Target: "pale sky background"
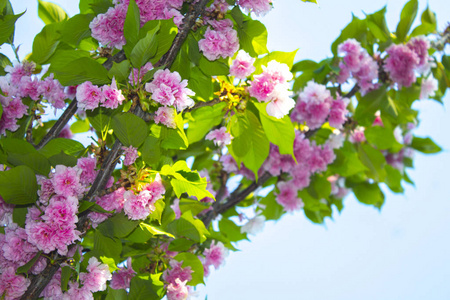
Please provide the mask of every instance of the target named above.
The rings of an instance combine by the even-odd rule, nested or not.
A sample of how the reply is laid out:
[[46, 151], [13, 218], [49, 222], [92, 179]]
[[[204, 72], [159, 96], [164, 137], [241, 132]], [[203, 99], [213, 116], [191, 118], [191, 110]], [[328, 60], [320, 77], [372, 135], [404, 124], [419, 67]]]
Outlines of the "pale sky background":
[[[302, 212], [284, 216], [278, 223], [268, 222], [261, 234], [251, 237], [251, 242], [240, 242], [237, 247], [242, 251], [229, 255], [225, 266], [208, 277], [206, 288], [201, 289], [201, 295], [207, 292], [209, 300], [279, 299], [344, 300], [450, 299], [450, 244], [449, 240], [450, 224], [450, 198], [449, 194], [450, 144], [450, 114], [448, 110], [450, 99], [447, 95], [443, 106], [433, 101], [417, 101], [415, 107], [419, 109], [421, 123], [415, 134], [419, 136], [430, 136], [445, 150], [437, 155], [416, 155], [415, 170], [408, 172], [416, 184], [415, 188], [407, 185], [405, 195], [386, 194], [386, 202], [381, 211], [359, 203], [352, 196], [346, 197], [344, 211], [339, 215], [336, 211], [333, 220], [327, 220], [324, 226], [312, 224]], [[299, 0], [275, 0], [274, 9], [262, 19], [269, 30], [269, 50], [292, 51], [299, 48], [297, 59], [309, 59], [320, 60], [331, 54], [330, 45], [351, 18], [351, 12], [362, 18], [363, 12], [372, 13], [387, 4], [388, 11], [387, 15], [389, 28], [395, 30], [404, 1], [388, 1], [320, 0], [320, 6], [305, 4]], [[33, 36], [39, 32], [43, 24], [37, 17], [37, 0], [11, 0], [16, 13], [27, 10], [26, 14], [18, 20], [16, 31], [16, 43], [21, 44], [20, 57], [30, 52]], [[431, 1], [420, 0], [419, 16], [428, 3], [433, 11], [437, 12], [438, 27], [442, 30], [450, 20], [449, 0]], [[78, 12], [78, 0], [54, 0], [72, 16]], [[11, 57], [9, 49], [0, 49]]]

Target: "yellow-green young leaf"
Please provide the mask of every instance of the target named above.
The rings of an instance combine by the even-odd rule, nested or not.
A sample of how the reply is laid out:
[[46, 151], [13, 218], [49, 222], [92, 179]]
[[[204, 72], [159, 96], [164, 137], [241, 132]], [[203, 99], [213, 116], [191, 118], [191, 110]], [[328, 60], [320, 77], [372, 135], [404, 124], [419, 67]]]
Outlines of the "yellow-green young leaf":
[[252, 19], [248, 19], [244, 21], [243, 20], [242, 25], [238, 25], [237, 30], [239, 38], [240, 46], [253, 57], [257, 57], [257, 56], [268, 52], [267, 45], [267, 31], [265, 26], [260, 22]]
[[392, 129], [382, 126], [374, 126], [372, 127], [368, 127], [364, 132], [364, 134], [368, 142], [374, 145], [379, 149], [382, 150], [386, 150], [392, 147], [396, 142]]
[[418, 0], [410, 0], [410, 1], [406, 3], [402, 10], [400, 18], [400, 22], [398, 24], [396, 31], [396, 35], [399, 42], [404, 42], [408, 33], [409, 32], [414, 20], [416, 17], [418, 9]]
[[308, 2], [317, 4], [319, 3], [315, 0], [301, 0], [304, 2]]
[[181, 262], [183, 262], [182, 267], [184, 268], [189, 266], [193, 272], [191, 281], [188, 282], [188, 285], [195, 286], [198, 284], [200, 284], [204, 283], [203, 279], [204, 275], [204, 271], [202, 262], [201, 262], [197, 256], [193, 254], [188, 252], [183, 252], [185, 253], [180, 253], [173, 258]]
[[38, 15], [41, 20], [46, 24], [47, 24], [64, 21], [64, 20], [68, 19], [68, 17], [66, 13], [61, 7], [56, 4], [49, 2], [38, 0]]
[[329, 167], [330, 171], [345, 177], [351, 176], [369, 169], [360, 161], [357, 151], [354, 149], [354, 145], [347, 141], [346, 141], [341, 149], [335, 150], [336, 158], [334, 162]]
[[387, 26], [385, 15], [386, 15], [386, 6], [382, 8], [384, 9], [379, 10], [379, 11], [372, 14], [366, 15], [367, 23], [368, 27], [374, 36], [382, 42], [384, 42], [390, 39], [390, 32]]
[[295, 57], [296, 54], [298, 50], [294, 50], [296, 51], [288, 52], [277, 51], [271, 52], [262, 58], [258, 58], [255, 62], [254, 65], [256, 69], [254, 73], [258, 74], [262, 72], [262, 66], [267, 66], [268, 63], [273, 60], [277, 61], [277, 62], [286, 64], [290, 68], [292, 68]]
[[90, 127], [90, 125], [88, 119], [84, 119], [86, 120], [79, 120], [73, 123], [70, 127], [70, 129], [73, 134], [82, 133], [89, 131]]
[[141, 229], [153, 235], [165, 235], [172, 238], [175, 238], [172, 234], [167, 232], [156, 226], [150, 225], [142, 222], [139, 225]]
[[385, 167], [386, 161], [384, 155], [378, 150], [374, 148], [367, 144], [359, 144], [358, 147], [358, 151], [359, 157], [362, 162], [368, 169], [367, 173], [366, 171], [367, 176], [378, 182], [383, 182], [386, 177], [386, 172]]
[[161, 143], [161, 147], [165, 149], [169, 149], [182, 150], [186, 149], [189, 145], [189, 142], [184, 130], [184, 122], [181, 114], [176, 114], [175, 119], [176, 125], [176, 129], [169, 128], [165, 126], [161, 126], [160, 137]]
[[22, 165], [11, 169], [7, 171], [0, 172], [0, 195], [6, 203], [18, 205], [24, 205], [34, 203], [37, 199], [37, 191], [38, 187], [35, 174], [32, 169], [26, 166]]
[[223, 219], [219, 221], [219, 229], [225, 237], [227, 237], [230, 242], [236, 242], [242, 240], [247, 239], [247, 234], [241, 232], [241, 227], [237, 225], [232, 221], [226, 218], [221, 218]]
[[7, 15], [0, 19], [0, 45], [4, 44], [5, 43], [12, 43], [14, 38], [15, 24], [18, 18], [22, 16], [24, 12], [23, 13], [15, 15]]
[[401, 184], [402, 176], [401, 172], [397, 169], [387, 164], [385, 167], [387, 174], [386, 181], [385, 179], [386, 184], [389, 188], [389, 189], [395, 193], [401, 193], [405, 192]]
[[191, 212], [187, 211], [187, 212], [183, 213], [180, 218], [173, 221], [166, 226], [166, 230], [178, 237], [183, 236], [200, 243], [204, 242], [209, 235], [209, 231], [205, 227], [203, 222], [198, 219], [194, 219]]
[[295, 136], [295, 132], [294, 127], [288, 115], [280, 119], [272, 117], [267, 114], [266, 109], [267, 103], [255, 103], [255, 105], [258, 109], [260, 113], [260, 119], [265, 133], [269, 141], [279, 147], [280, 154], [286, 154], [291, 155], [295, 158], [293, 155], [293, 148]]
[[108, 265], [110, 272], [113, 272], [119, 269], [116, 264], [116, 262], [112, 258], [105, 256], [100, 256], [100, 259], [104, 264]]

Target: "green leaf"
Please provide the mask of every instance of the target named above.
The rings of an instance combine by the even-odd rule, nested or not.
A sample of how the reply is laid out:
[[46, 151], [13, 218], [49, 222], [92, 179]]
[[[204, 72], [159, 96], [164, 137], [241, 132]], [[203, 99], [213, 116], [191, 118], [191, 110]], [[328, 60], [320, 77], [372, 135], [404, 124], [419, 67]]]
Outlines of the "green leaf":
[[[211, 76], [206, 75], [197, 67], [192, 67], [190, 70], [190, 76], [188, 86], [192, 91], [194, 91], [196, 96], [201, 98], [205, 102], [210, 100], [213, 95], [213, 85], [212, 81]], [[185, 60], [182, 64], [187, 64]]]
[[105, 132], [109, 130], [112, 116], [112, 110], [101, 107], [98, 108], [92, 111], [87, 111], [86, 113], [88, 117], [88, 119], [90, 123], [94, 129], [101, 133]]
[[165, 235], [172, 238], [176, 238], [172, 234], [167, 232], [156, 226], [150, 225], [142, 222], [139, 225], [141, 229], [149, 233], [154, 236], [155, 235]]
[[137, 277], [135, 277], [131, 279], [130, 288], [130, 292], [128, 295], [128, 300], [158, 300], [162, 298], [158, 296], [158, 295], [153, 289], [151, 284], [151, 281], [142, 279], [136, 276]]
[[400, 22], [398, 24], [396, 31], [396, 35], [399, 42], [404, 42], [408, 33], [410, 30], [414, 20], [416, 17], [418, 9], [418, 1], [416, 0], [410, 0], [410, 1], [406, 3], [402, 10], [400, 18]]
[[293, 148], [295, 136], [295, 132], [294, 127], [288, 115], [280, 119], [275, 118], [268, 115], [266, 111], [266, 103], [255, 103], [255, 105], [258, 109], [260, 113], [260, 119], [265, 133], [269, 141], [279, 147], [280, 154], [286, 154], [293, 155]]
[[224, 236], [228, 238], [230, 242], [236, 242], [242, 240], [247, 239], [247, 234], [245, 233], [241, 233], [241, 227], [237, 225], [232, 221], [226, 218], [222, 218], [219, 222], [219, 229], [222, 233]]
[[34, 203], [37, 199], [37, 191], [38, 187], [35, 174], [32, 169], [26, 166], [19, 166], [6, 171], [0, 173], [0, 194], [6, 203], [18, 205], [22, 205]]
[[242, 25], [237, 25], [237, 31], [241, 48], [247, 52], [253, 57], [263, 54], [268, 53], [267, 44], [267, 31], [265, 26], [261, 22], [251, 19], [247, 19], [249, 20], [243, 21]]
[[181, 114], [175, 115], [176, 129], [169, 128], [161, 125], [160, 137], [161, 141], [161, 147], [165, 149], [173, 149], [177, 150], [181, 149], [184, 150], [189, 146], [189, 142], [187, 137], [184, 131], [184, 122]]
[[367, 22], [368, 27], [372, 33], [376, 38], [382, 42], [385, 42], [390, 39], [390, 31], [387, 26], [386, 19], [385, 14], [386, 16], [386, 5], [385, 7], [377, 12], [366, 16]]
[[15, 166], [25, 165], [31, 168], [34, 172], [44, 176], [48, 176], [51, 167], [49, 161], [45, 156], [35, 151], [29, 153], [25, 154], [15, 153], [8, 153], [8, 163], [9, 163]]
[[19, 17], [20, 17], [25, 13], [20, 13], [22, 14], [12, 15], [7, 15], [0, 19], [0, 45], [1, 45], [5, 43], [10, 43], [13, 41], [15, 28], [15, 23]]
[[170, 251], [182, 252], [183, 251], [188, 251], [195, 242], [185, 239], [184, 239], [178, 238], [180, 239], [175, 239], [171, 241], [169, 246], [168, 249]]
[[[4, 69], [7, 66], [12, 66], [12, 64], [8, 57], [0, 53], [0, 76], [2, 76], [6, 75], [6, 71], [5, 73]], [[3, 111], [0, 103], [0, 119]]]
[[113, 6], [112, 1], [110, 0], [80, 0], [79, 5], [80, 13], [86, 14], [87, 13], [101, 14], [107, 12], [108, 8]]
[[202, 262], [201, 262], [197, 256], [191, 253], [187, 252], [182, 252], [184, 253], [180, 253], [174, 257], [174, 259], [181, 262], [182, 260], [182, 267], [184, 268], [189, 266], [193, 272], [191, 281], [188, 282], [189, 285], [194, 286], [204, 283], [203, 279], [204, 275], [204, 271]]
[[146, 123], [140, 118], [130, 113], [123, 113], [113, 117], [111, 122], [111, 126], [114, 131], [114, 133], [121, 142], [127, 147], [131, 145], [137, 149], [145, 140], [149, 133], [149, 129]]
[[232, 154], [237, 162], [241, 161], [244, 162], [245, 166], [254, 172], [256, 178], [258, 178], [258, 171], [262, 164], [268, 156], [269, 154], [270, 143], [266, 136], [261, 124], [256, 116], [248, 109], [245, 114], [231, 119], [231, 133], [234, 138], [232, 142]]
[[202, 140], [205, 135], [215, 126], [219, 125], [222, 121], [224, 116], [224, 109], [226, 105], [225, 103], [219, 103], [213, 106], [206, 106], [196, 109], [191, 112], [191, 119], [189, 122], [189, 126], [187, 130], [187, 138], [191, 144], [196, 142]]
[[210, 61], [202, 55], [199, 59], [199, 66], [202, 72], [207, 75], [209, 76], [228, 75], [229, 73], [229, 68], [225, 61], [225, 59], [219, 59], [214, 61]]
[[379, 149], [382, 150], [386, 150], [391, 148], [396, 142], [394, 135], [392, 130], [386, 127], [382, 126], [372, 126], [374, 127], [369, 127], [365, 129], [364, 134], [368, 142], [374, 145]]
[[155, 56], [158, 47], [157, 40], [155, 37], [157, 32], [159, 31], [159, 25], [150, 31], [148, 31], [146, 36], [137, 42], [137, 43], [131, 52], [130, 56], [130, 60], [132, 64], [135, 68], [139, 68], [143, 66], [151, 58]]
[[110, 80], [108, 76], [108, 72], [101, 64], [94, 60], [87, 57], [83, 57], [67, 63], [64, 68], [56, 71], [55, 74], [55, 78], [59, 80], [61, 84], [65, 86], [76, 85], [80, 84], [86, 81], [89, 81], [94, 84], [98, 85], [105, 84], [109, 84]]
[[351, 176], [364, 171], [368, 170], [359, 158], [358, 154], [355, 149], [353, 144], [347, 141], [346, 141], [341, 149], [335, 149], [336, 158], [332, 165], [328, 168], [333, 172], [345, 177]]
[[139, 150], [145, 163], [153, 167], [157, 167], [158, 164], [161, 156], [161, 145], [160, 140], [152, 136], [148, 136]]
[[295, 73], [298, 72], [313, 71], [319, 68], [319, 64], [317, 62], [310, 60], [303, 60], [294, 64], [291, 69], [291, 72]]
[[378, 150], [373, 148], [369, 145], [365, 144], [358, 145], [358, 150], [359, 156], [363, 164], [368, 168], [367, 175], [371, 178], [378, 182], [383, 182], [386, 177], [385, 165], [386, 163], [384, 155]]
[[48, 158], [54, 155], [56, 155], [62, 152], [66, 153], [68, 155], [77, 157], [85, 151], [85, 147], [79, 142], [75, 140], [63, 138], [55, 138], [49, 142], [41, 149], [38, 151], [43, 155]]
[[108, 73], [111, 78], [115, 76], [116, 81], [119, 82], [126, 82], [130, 73], [130, 62], [127, 60], [125, 60], [119, 63], [113, 62], [113, 66], [111, 68]]
[[82, 40], [87, 38], [91, 36], [91, 28], [90, 30], [89, 25], [92, 21], [95, 15], [91, 14], [79, 14], [74, 16], [65, 22], [65, 25], [62, 31], [62, 35], [61, 40], [64, 42], [73, 46], [78, 46]]
[[103, 255], [104, 256], [114, 259], [116, 262], [120, 261], [120, 254], [122, 250], [122, 244], [120, 240], [121, 239], [104, 236], [98, 229], [94, 234], [94, 246], [93, 250]]
[[[365, 41], [367, 37], [368, 28], [367, 27], [367, 21], [364, 19], [363, 21], [355, 16], [354, 15], [352, 21], [342, 30], [340, 35], [332, 44], [331, 49], [334, 56], [337, 56], [337, 49], [339, 44], [350, 38], [353, 38], [361, 42]], [[364, 42], [362, 45], [364, 46]]]
[[[59, 22], [57, 23], [52, 23], [45, 26], [35, 37], [33, 43], [32, 50], [31, 60], [39, 64], [45, 64], [55, 51], [60, 42], [61, 36], [61, 31], [64, 25], [64, 22]], [[65, 86], [67, 84], [61, 83]]]
[[28, 207], [26, 206], [22, 206], [16, 205], [13, 210], [13, 222], [23, 228], [25, 227], [26, 217], [26, 216], [28, 212]]
[[[140, 23], [140, 14], [139, 9], [135, 1], [136, 0], [130, 0], [129, 3], [123, 29], [125, 38], [128, 46], [132, 48], [137, 43], [139, 35]], [[129, 56], [129, 53], [126, 54]]]
[[67, 291], [68, 287], [68, 283], [73, 272], [73, 269], [69, 266], [65, 266], [61, 268], [61, 290], [63, 291]]
[[73, 134], [82, 133], [89, 131], [90, 127], [90, 125], [88, 119], [84, 119], [86, 120], [79, 120], [73, 123], [70, 127], [70, 129]]
[[262, 215], [265, 216], [266, 220], [277, 220], [281, 218], [281, 217], [285, 212], [284, 208], [275, 200], [275, 196], [273, 192], [270, 192], [266, 197], [262, 198], [259, 202], [260, 204], [265, 206], [263, 209]]
[[106, 296], [105, 300], [125, 300], [129, 299], [127, 298], [128, 296], [126, 290], [122, 289], [115, 290], [110, 287], [108, 287], [108, 292]]
[[39, 17], [46, 25], [52, 23], [64, 21], [64, 20], [68, 19], [68, 17], [66, 13], [61, 7], [56, 4], [50, 2], [38, 0], [38, 15]]
[[427, 137], [427, 138], [414, 137], [412, 141], [411, 147], [416, 150], [426, 154], [430, 154], [437, 153], [443, 150], [442, 149], [442, 148], [436, 144], [433, 140]]
[[375, 90], [368, 93], [364, 96], [358, 99], [358, 104], [356, 108], [355, 114], [355, 118], [361, 126], [371, 126], [375, 118], [375, 112], [380, 109], [380, 108], [387, 99], [386, 89], [385, 87], [381, 87]]
[[255, 61], [254, 65], [256, 69], [254, 73], [258, 74], [262, 72], [262, 66], [267, 66], [268, 63], [273, 60], [276, 60], [277, 62], [286, 64], [290, 68], [292, 68], [295, 57], [297, 50], [290, 52], [288, 52], [274, 51], [261, 58], [259, 58]]
[[182, 214], [180, 218], [173, 221], [167, 225], [166, 230], [171, 233], [178, 237], [182, 236], [190, 239], [196, 242], [200, 242], [200, 243], [204, 242], [209, 234], [208, 230], [205, 227], [202, 221], [198, 219], [194, 219], [191, 212], [189, 211]]
[[119, 213], [108, 219], [102, 223], [98, 227], [99, 231], [104, 235], [110, 237], [115, 237], [122, 238], [126, 236], [132, 232], [136, 227], [139, 223], [139, 221], [133, 220], [129, 220], [127, 216], [123, 213]]
[[401, 181], [403, 177], [400, 171], [392, 166], [387, 164], [385, 167], [387, 174], [386, 180], [386, 184], [391, 190], [392, 191], [396, 193], [402, 193], [405, 191], [404, 190], [401, 184]]
[[[178, 32], [178, 29], [171, 18], [168, 20], [158, 20], [158, 22], [160, 29], [156, 36], [157, 38], [157, 44], [158, 46], [156, 54], [153, 58], [149, 59], [154, 66], [161, 58], [170, 48], [175, 37]], [[151, 22], [156, 22], [154, 21], [148, 21], [140, 31], [143, 31], [147, 24]], [[151, 26], [157, 26], [156, 23]], [[152, 27], [146, 30], [150, 30]]]
[[16, 273], [17, 274], [25, 273], [26, 274], [36, 262], [39, 259], [42, 252], [43, 251], [39, 251], [32, 259], [25, 264], [17, 268]]
[[353, 191], [355, 195], [359, 202], [366, 204], [375, 206], [375, 207], [379, 208], [383, 205], [384, 201], [385, 198], [383, 193], [379, 187], [378, 184], [374, 183], [370, 183], [364, 182], [353, 187]]

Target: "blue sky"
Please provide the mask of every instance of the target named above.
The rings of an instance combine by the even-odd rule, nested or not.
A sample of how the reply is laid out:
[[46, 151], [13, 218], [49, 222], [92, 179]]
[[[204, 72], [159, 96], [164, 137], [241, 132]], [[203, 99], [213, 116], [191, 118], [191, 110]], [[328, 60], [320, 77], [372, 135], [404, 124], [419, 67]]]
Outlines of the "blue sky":
[[[437, 155], [415, 155], [415, 170], [409, 173], [416, 183], [416, 187], [406, 186], [405, 195], [394, 195], [388, 192], [382, 212], [359, 203], [351, 195], [346, 199], [344, 211], [340, 215], [335, 213], [333, 220], [327, 220], [324, 226], [315, 225], [308, 221], [301, 212], [283, 217], [281, 221], [267, 223], [263, 232], [251, 238], [251, 242], [238, 243], [239, 252], [230, 254], [225, 266], [208, 278], [206, 288], [201, 289], [201, 295], [207, 292], [209, 300], [278, 299], [338, 300], [381, 299], [450, 299], [450, 245], [449, 241], [450, 223], [450, 203], [448, 171], [450, 167], [450, 135], [447, 131], [450, 127], [449, 96], [442, 105], [432, 101], [421, 101], [416, 103], [416, 108], [420, 110], [420, 125], [416, 131], [417, 136], [431, 136], [445, 150]], [[358, 16], [378, 10], [387, 4], [388, 25], [391, 30], [395, 29], [404, 1], [384, 1], [320, 0], [320, 6], [305, 4], [299, 0], [275, 0], [274, 9], [261, 20], [268, 26], [270, 50], [292, 51], [299, 48], [297, 59], [322, 59], [330, 55], [330, 43], [339, 35], [340, 31], [351, 19], [352, 12]], [[30, 52], [32, 39], [44, 24], [37, 18], [37, 0], [11, 0], [16, 12], [28, 11], [18, 22], [16, 30], [16, 42], [21, 45], [21, 57]], [[439, 28], [443, 29], [450, 19], [448, 0], [430, 1], [429, 6], [437, 13]], [[56, 0], [71, 16], [78, 12], [78, 1]], [[425, 8], [428, 2], [420, 0], [420, 12]], [[12, 53], [7, 49], [2, 49], [2, 53]]]

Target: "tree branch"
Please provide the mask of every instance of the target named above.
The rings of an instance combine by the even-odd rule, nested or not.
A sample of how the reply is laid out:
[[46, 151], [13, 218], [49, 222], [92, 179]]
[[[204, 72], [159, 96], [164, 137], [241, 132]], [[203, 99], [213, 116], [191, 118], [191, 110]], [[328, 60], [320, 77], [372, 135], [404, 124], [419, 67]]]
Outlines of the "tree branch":
[[218, 201], [215, 202], [212, 206], [213, 209], [206, 214], [202, 219], [202, 220], [207, 228], [211, 221], [217, 216], [224, 213], [229, 209], [238, 204], [242, 201], [249, 195], [254, 192], [257, 188], [263, 185], [266, 181], [273, 176], [267, 172], [260, 176], [258, 181], [253, 182], [242, 191], [236, 190], [229, 196], [227, 201], [223, 204]]

